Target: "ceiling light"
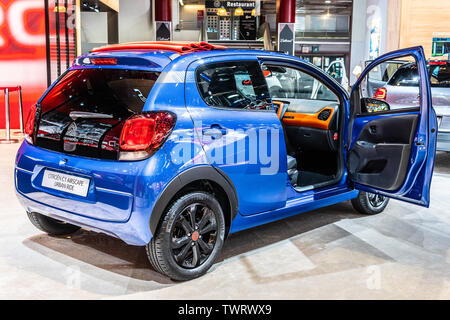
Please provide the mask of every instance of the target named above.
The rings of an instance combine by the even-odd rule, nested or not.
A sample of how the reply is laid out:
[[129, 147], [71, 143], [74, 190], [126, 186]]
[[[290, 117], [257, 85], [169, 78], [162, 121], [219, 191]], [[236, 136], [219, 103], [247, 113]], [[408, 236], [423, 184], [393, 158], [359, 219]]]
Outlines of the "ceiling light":
[[244, 13], [243, 9], [239, 7], [240, 8], [235, 9], [234, 15], [237, 16], [243, 16], [244, 14]]
[[222, 16], [226, 16], [228, 15], [226, 9], [222, 7], [223, 8], [218, 9], [217, 14], [217, 15]]

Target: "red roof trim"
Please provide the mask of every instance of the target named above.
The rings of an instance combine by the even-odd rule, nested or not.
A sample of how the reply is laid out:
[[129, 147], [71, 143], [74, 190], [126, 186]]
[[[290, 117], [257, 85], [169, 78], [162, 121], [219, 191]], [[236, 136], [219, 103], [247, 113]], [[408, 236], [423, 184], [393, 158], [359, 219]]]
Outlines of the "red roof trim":
[[111, 45], [101, 47], [93, 49], [92, 52], [118, 51], [135, 50], [163, 50], [172, 51], [176, 52], [180, 54], [184, 54], [202, 51], [223, 50], [227, 49], [226, 47], [217, 45], [213, 45], [205, 42], [193, 43], [169, 42], [134, 42], [130, 43], [127, 43]]

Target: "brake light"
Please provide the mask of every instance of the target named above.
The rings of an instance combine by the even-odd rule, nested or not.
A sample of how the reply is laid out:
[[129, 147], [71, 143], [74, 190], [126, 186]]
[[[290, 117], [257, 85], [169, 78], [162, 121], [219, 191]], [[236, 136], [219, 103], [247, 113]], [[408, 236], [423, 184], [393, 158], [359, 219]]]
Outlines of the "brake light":
[[447, 65], [447, 61], [431, 61], [430, 60], [429, 65], [441, 65], [439, 66]]
[[385, 100], [387, 95], [387, 89], [385, 88], [380, 88], [378, 89], [377, 89], [374, 95], [375, 100], [376, 99]]
[[153, 154], [165, 141], [172, 131], [175, 124], [175, 116], [168, 112], [151, 112], [132, 116], [126, 121], [121, 132], [119, 145], [121, 150], [119, 160], [141, 160]]
[[35, 121], [37, 107], [35, 103], [31, 108], [28, 114], [24, 129], [25, 133], [25, 138], [29, 143], [33, 144], [33, 140]]
[[91, 63], [95, 65], [117, 65], [117, 59], [115, 58], [90, 58]]

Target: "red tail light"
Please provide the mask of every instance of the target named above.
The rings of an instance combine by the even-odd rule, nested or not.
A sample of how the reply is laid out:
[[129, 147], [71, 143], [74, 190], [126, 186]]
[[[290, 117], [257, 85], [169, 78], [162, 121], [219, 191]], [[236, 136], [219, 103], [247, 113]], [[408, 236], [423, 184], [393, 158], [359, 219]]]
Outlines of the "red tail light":
[[24, 130], [26, 135], [26, 139], [29, 143], [33, 144], [33, 139], [35, 122], [36, 112], [37, 108], [36, 105], [33, 105], [30, 110], [27, 117]]
[[148, 157], [162, 145], [170, 134], [175, 124], [175, 116], [168, 112], [152, 112], [133, 116], [126, 121], [123, 127], [120, 138], [120, 147], [121, 151], [120, 160], [139, 160]]
[[448, 62], [446, 61], [431, 61], [427, 64], [432, 65], [436, 65], [443, 66], [447, 65]]
[[117, 59], [115, 58], [90, 58], [90, 61], [95, 65], [117, 65]]
[[378, 89], [377, 89], [374, 95], [375, 100], [376, 99], [385, 100], [387, 95], [387, 89], [385, 88], [380, 88]]

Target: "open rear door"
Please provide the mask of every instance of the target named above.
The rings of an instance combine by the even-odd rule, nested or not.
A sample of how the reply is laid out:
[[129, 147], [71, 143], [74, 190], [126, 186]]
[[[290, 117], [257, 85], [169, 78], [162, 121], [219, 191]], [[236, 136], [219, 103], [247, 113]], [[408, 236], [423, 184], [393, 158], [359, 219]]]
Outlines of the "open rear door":
[[[436, 115], [432, 107], [430, 85], [424, 52], [422, 46], [393, 52], [385, 55], [372, 62], [364, 71], [352, 89], [350, 104], [350, 113], [348, 151], [348, 171], [356, 189], [428, 207], [430, 202], [430, 187], [433, 171], [436, 147], [437, 125]], [[405, 98], [412, 104], [402, 108], [392, 109], [389, 104], [389, 87], [385, 87], [374, 96], [368, 96], [366, 88], [370, 72], [385, 62], [394, 59], [400, 59], [411, 65], [412, 70], [416, 72], [413, 77], [407, 78], [409, 90], [405, 90]]]

